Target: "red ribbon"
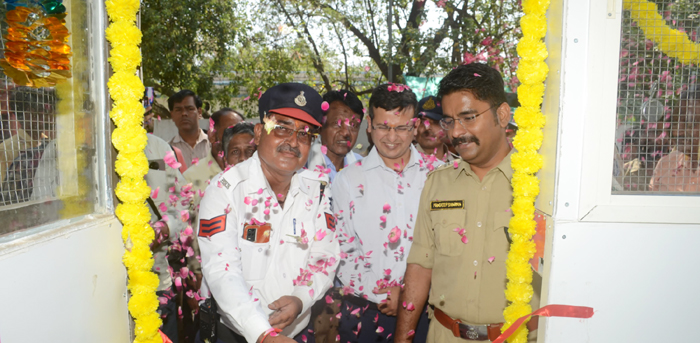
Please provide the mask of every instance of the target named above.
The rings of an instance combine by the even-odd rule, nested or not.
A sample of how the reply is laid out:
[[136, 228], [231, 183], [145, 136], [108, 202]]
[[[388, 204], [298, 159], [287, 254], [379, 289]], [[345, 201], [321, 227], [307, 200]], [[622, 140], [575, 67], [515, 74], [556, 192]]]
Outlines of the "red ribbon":
[[553, 304], [545, 306], [529, 314], [518, 319], [492, 343], [502, 343], [507, 339], [529, 318], [533, 316], [558, 317], [585, 318], [590, 318], [594, 315], [593, 308], [580, 306], [560, 305]]

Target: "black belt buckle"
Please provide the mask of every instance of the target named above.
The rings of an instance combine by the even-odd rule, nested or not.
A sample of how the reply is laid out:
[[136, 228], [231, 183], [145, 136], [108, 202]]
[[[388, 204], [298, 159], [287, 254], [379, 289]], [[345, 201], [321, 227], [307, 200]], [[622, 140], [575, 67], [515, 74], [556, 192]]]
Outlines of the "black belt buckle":
[[484, 325], [475, 326], [462, 323], [459, 323], [459, 329], [460, 337], [467, 340], [484, 341], [489, 341], [488, 334], [488, 328]]

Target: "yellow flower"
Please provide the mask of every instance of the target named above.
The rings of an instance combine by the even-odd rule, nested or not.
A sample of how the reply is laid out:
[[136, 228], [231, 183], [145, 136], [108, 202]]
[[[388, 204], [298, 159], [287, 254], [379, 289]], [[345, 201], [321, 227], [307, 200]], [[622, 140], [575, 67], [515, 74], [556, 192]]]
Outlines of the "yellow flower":
[[544, 82], [548, 73], [548, 68], [546, 64], [542, 61], [534, 62], [525, 60], [520, 62], [517, 70], [516, 74], [519, 80], [524, 84], [535, 84]]
[[121, 171], [121, 177], [138, 178], [143, 178], [148, 172], [148, 160], [143, 152], [139, 151], [134, 153], [123, 153], [118, 155], [115, 164], [115, 168]]
[[111, 24], [105, 31], [105, 38], [111, 43], [113, 47], [120, 46], [138, 46], [141, 42], [142, 34], [134, 22], [126, 21], [119, 21]]
[[518, 87], [517, 92], [518, 96], [518, 100], [522, 107], [528, 107], [534, 109], [539, 109], [543, 99], [544, 95], [544, 84], [540, 83], [535, 84], [523, 84]]
[[523, 152], [528, 151], [537, 151], [541, 146], [543, 139], [543, 134], [541, 129], [519, 129], [516, 135], [513, 140], [513, 144], [516, 149]]
[[523, 0], [522, 3], [523, 12], [526, 14], [543, 15], [543, 17], [546, 13], [549, 5], [549, 0]]
[[[539, 108], [527, 107], [520, 106], [515, 110], [513, 118], [517, 125], [519, 129], [541, 129], [545, 124], [545, 118]], [[520, 96], [520, 89], [517, 94]]]
[[137, 68], [141, 63], [141, 56], [140, 51], [138, 47], [134, 45], [125, 45], [123, 46], [118, 46], [113, 48], [110, 55], [109, 60], [115, 70], [123, 71], [130, 74], [135, 73]]
[[110, 78], [108, 82], [108, 87], [112, 98], [118, 106], [122, 101], [137, 100], [141, 99], [144, 93], [145, 89], [139, 77], [134, 73], [122, 71], [116, 71]]
[[117, 216], [126, 218], [122, 222], [124, 226], [135, 225], [146, 225], [151, 219], [151, 214], [148, 207], [145, 203], [122, 203], [116, 206], [115, 213]]
[[144, 112], [144, 108], [139, 99], [132, 99], [128, 101], [122, 101], [110, 110], [110, 116], [117, 127], [130, 126], [134, 127], [137, 126], [142, 126]]
[[547, 48], [543, 41], [539, 38], [525, 36], [521, 39], [517, 45], [517, 52], [521, 57], [523, 61], [527, 61], [536, 62], [545, 60], [548, 56]]
[[539, 39], [544, 38], [546, 33], [547, 27], [547, 19], [544, 15], [526, 14], [521, 18], [520, 23], [522, 31], [524, 37], [530, 37], [535, 39]]
[[122, 179], [117, 185], [115, 189], [115, 193], [120, 200], [126, 202], [135, 202], [139, 203], [145, 201], [145, 199], [149, 197], [150, 193], [150, 189], [147, 184], [145, 180], [141, 178], [142, 179]]
[[136, 18], [136, 14], [139, 10], [140, 4], [139, 0], [109, 0], [105, 2], [106, 11], [112, 22], [126, 21], [131, 22], [135, 22]]
[[[147, 143], [147, 138], [145, 129], [140, 126], [135, 127], [119, 127], [114, 130], [113, 135], [112, 142], [115, 147], [118, 150], [123, 153], [134, 153], [143, 151]], [[117, 170], [117, 174], [123, 174], [123, 171]]]

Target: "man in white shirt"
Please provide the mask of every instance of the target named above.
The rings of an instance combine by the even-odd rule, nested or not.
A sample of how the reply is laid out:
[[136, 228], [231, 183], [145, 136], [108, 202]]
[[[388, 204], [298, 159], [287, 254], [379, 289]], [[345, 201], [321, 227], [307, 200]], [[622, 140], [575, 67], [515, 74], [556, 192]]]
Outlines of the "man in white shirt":
[[308, 168], [313, 169], [318, 165], [326, 168], [331, 184], [338, 172], [347, 166], [361, 160], [362, 156], [352, 151], [356, 143], [364, 113], [364, 106], [355, 94], [346, 90], [328, 91], [323, 96], [325, 110], [320, 135], [321, 139], [313, 144], [309, 157]]
[[178, 129], [178, 133], [169, 143], [173, 146], [181, 150], [184, 158], [184, 163], [188, 169], [192, 165], [194, 161], [207, 157], [211, 149], [211, 144], [207, 135], [199, 126], [198, 121], [201, 117], [202, 113], [202, 102], [198, 96], [190, 90], [181, 90], [168, 98], [168, 105], [172, 119]]
[[[428, 172], [443, 163], [435, 160], [429, 167], [412, 144], [419, 121], [416, 117], [417, 103], [415, 95], [406, 85], [386, 84], [375, 89], [370, 99], [368, 132], [376, 145], [359, 165], [349, 166], [339, 173], [333, 185], [334, 203], [337, 216], [342, 255], [338, 276], [344, 286], [339, 329], [340, 342], [378, 342], [391, 341], [396, 323], [396, 316], [406, 264], [405, 260], [410, 250], [420, 195]], [[427, 333], [428, 319], [425, 315], [413, 341], [424, 342]]]
[[321, 97], [311, 86], [295, 83], [285, 83], [270, 88], [259, 100], [260, 124], [255, 125], [255, 140], [258, 150], [251, 158], [216, 176], [207, 189], [200, 205], [198, 239], [200, 247], [204, 280], [201, 291], [206, 296], [209, 292], [216, 301], [221, 320], [217, 328], [219, 339], [224, 342], [272, 343], [294, 341], [290, 338], [303, 333], [308, 323], [312, 304], [321, 298], [332, 284], [340, 253], [335, 231], [335, 218], [332, 213], [330, 189], [326, 188], [327, 176], [321, 172], [301, 169], [307, 161], [309, 149], [322, 118]]

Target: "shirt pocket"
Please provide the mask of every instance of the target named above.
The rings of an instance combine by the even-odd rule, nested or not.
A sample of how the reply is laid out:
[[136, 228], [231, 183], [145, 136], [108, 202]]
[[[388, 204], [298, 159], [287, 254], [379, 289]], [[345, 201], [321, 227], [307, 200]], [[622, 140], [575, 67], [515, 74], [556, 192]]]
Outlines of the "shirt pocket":
[[270, 243], [254, 243], [243, 239], [239, 239], [239, 247], [241, 251], [241, 261], [243, 276], [246, 281], [255, 281], [263, 279], [266, 275], [270, 252]]
[[461, 228], [460, 224], [447, 222], [447, 224], [438, 223], [435, 227], [435, 240], [436, 250], [438, 254], [446, 256], [460, 256], [465, 244], [461, 242], [461, 237], [458, 232], [453, 231], [457, 228]]
[[510, 221], [512, 217], [512, 212], [499, 212], [494, 214], [494, 228], [492, 234], [493, 235], [491, 240], [492, 244], [491, 248], [493, 249], [500, 250], [505, 249], [507, 253], [509, 247], [512, 240], [512, 237], [509, 229]]

